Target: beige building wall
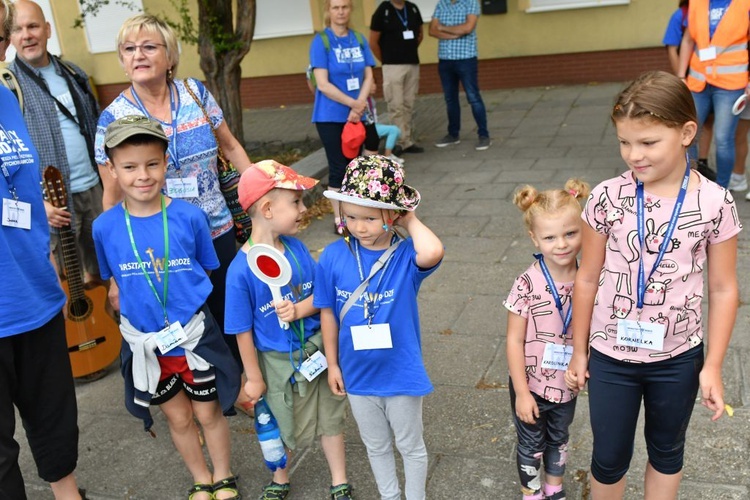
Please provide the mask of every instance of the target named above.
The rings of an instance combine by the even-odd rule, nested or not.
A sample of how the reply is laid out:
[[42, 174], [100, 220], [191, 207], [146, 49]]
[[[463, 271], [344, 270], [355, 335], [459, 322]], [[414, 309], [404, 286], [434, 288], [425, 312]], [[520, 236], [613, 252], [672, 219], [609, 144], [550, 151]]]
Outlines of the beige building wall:
[[[630, 0], [629, 5], [565, 10], [529, 14], [520, 9], [529, 0], [508, 0], [508, 14], [482, 16], [478, 23], [479, 57], [484, 59], [639, 48], [659, 46], [669, 17], [677, 6], [677, 0]], [[56, 28], [64, 57], [80, 65], [100, 84], [125, 83], [125, 76], [115, 53], [90, 54], [83, 29], [71, 28], [79, 11], [78, 0], [52, 0]], [[242, 65], [243, 77], [269, 76], [302, 73], [308, 62], [308, 49], [312, 35], [255, 40]], [[355, 7], [352, 17], [353, 27], [367, 34], [370, 16], [380, 0], [353, 0]], [[202, 76], [198, 63], [197, 48], [193, 45], [183, 44], [178, 77]], [[428, 36], [425, 24], [425, 41], [420, 50], [423, 63], [437, 62], [437, 41]], [[142, 0], [146, 11], [159, 15], [174, 11], [169, 0]], [[323, 0], [310, 0], [315, 28], [321, 29]], [[196, 0], [191, 0], [193, 8], [197, 9]], [[422, 12], [426, 18], [432, 12]]]

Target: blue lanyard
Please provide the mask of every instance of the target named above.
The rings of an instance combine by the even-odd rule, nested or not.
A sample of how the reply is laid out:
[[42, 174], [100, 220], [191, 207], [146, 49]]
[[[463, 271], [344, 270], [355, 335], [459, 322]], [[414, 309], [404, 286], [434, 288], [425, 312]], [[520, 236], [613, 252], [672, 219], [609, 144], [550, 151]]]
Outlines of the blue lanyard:
[[15, 202], [18, 202], [19, 200], [16, 189], [12, 182], [11, 175], [4, 163], [0, 159], [0, 167], [8, 185], [8, 189], [13, 198]]
[[[369, 284], [363, 295], [365, 315], [368, 321], [368, 324], [371, 324], [377, 308], [376, 309], [379, 295], [378, 291], [385, 275], [388, 267], [393, 257], [393, 253], [392, 253], [380, 271], [380, 275], [373, 294], [369, 293]], [[359, 247], [359, 243], [355, 237], [354, 242], [355, 255], [361, 282], [365, 281], [366, 277], [363, 269]], [[394, 239], [399, 237], [394, 235], [391, 241], [391, 245], [394, 243]], [[369, 307], [372, 303], [372, 309]]]
[[[168, 83], [167, 85], [169, 90], [170, 102], [171, 121], [170, 125], [172, 129], [172, 136], [168, 143], [168, 148], [170, 153], [170, 157], [174, 166], [175, 170], [180, 171], [179, 158], [177, 148], [177, 141], [178, 137], [177, 130], [177, 120], [178, 104], [175, 103], [174, 94], [172, 84]], [[143, 104], [136, 92], [134, 87], [131, 85], [131, 92], [137, 103], [141, 111], [148, 117], [154, 119]]]
[[645, 228], [644, 211], [644, 189], [642, 181], [636, 180], [637, 187], [636, 189], [638, 234], [641, 252], [641, 257], [639, 263], [637, 297], [637, 309], [639, 314], [643, 307], [646, 286], [646, 282], [650, 279], [653, 274], [662, 260], [668, 246], [671, 240], [686, 194], [690, 178], [690, 168], [689, 161], [686, 153], [686, 168], [684, 178], [670, 218], [669, 223], [658, 252], [657, 257], [650, 272], [647, 277], [644, 274], [643, 258], [644, 252], [644, 240], [646, 232]]
[[18, 164], [12, 175], [8, 168], [0, 158], [0, 169], [2, 172], [8, 186], [8, 189], [15, 202], [19, 201], [16, 189], [12, 181], [12, 177], [20, 168], [21, 158], [14, 141], [4, 127], [0, 124], [0, 129], [8, 140], [11, 150], [15, 154]]
[[[352, 47], [351, 40], [352, 34], [351, 30], [349, 30], [346, 38], [348, 47], [350, 50], [348, 59], [351, 78], [354, 78], [353, 61], [353, 55], [351, 51]], [[340, 41], [340, 37], [336, 36], [334, 32], [327, 27], [330, 33], [336, 40], [338, 44], [339, 53], [343, 55], [343, 48]], [[356, 36], [355, 41], [356, 43]]]
[[562, 336], [565, 342], [567, 333], [572, 317], [572, 297], [570, 306], [565, 314], [563, 312], [563, 307], [562, 302], [554, 281], [545, 262], [542, 254], [534, 254], [534, 257], [539, 261], [539, 265], [547, 283], [550, 293], [552, 296], [561, 318], [563, 325]]
[[399, 9], [395, 8], [396, 13], [399, 19], [402, 23], [405, 29], [408, 29], [408, 6], [405, 5], [403, 9], [404, 15], [402, 18], [400, 11], [399, 13]]

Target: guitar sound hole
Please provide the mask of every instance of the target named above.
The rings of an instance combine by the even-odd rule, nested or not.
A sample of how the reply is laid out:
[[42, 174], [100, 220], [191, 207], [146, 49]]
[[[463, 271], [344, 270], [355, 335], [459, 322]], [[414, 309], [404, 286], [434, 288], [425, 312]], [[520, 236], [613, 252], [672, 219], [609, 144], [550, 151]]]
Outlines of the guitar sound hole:
[[85, 319], [91, 314], [92, 310], [92, 303], [88, 296], [80, 299], [72, 301], [69, 305], [69, 319], [76, 321], [80, 321]]

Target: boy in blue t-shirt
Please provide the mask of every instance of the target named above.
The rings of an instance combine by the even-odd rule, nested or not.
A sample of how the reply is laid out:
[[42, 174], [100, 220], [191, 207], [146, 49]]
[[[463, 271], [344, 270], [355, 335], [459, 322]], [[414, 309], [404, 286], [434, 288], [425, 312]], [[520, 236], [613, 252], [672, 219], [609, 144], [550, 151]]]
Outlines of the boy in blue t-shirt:
[[[126, 116], [109, 124], [105, 137], [105, 149], [111, 161], [107, 168], [124, 195], [124, 201], [100, 215], [94, 222], [93, 235], [102, 278], [112, 280], [110, 296], [119, 296], [123, 342], [121, 357], [127, 409], [144, 420], [147, 431], [153, 423], [148, 408], [157, 403], [166, 417], [172, 438], [195, 482], [187, 494], [191, 500], [241, 499], [230, 465], [230, 439], [228, 423], [221, 411], [231, 413], [240, 387], [240, 374], [221, 335], [221, 331], [204, 302], [213, 288], [206, 270], [216, 269], [219, 264], [211, 239], [207, 216], [202, 210], [184, 201], [163, 196], [161, 190], [165, 180], [168, 141], [158, 122], [142, 116]], [[200, 422], [214, 470], [209, 471], [193, 418]]]
[[[264, 160], [250, 167], [242, 174], [238, 188], [240, 203], [253, 221], [251, 237], [242, 247], [228, 269], [225, 314], [225, 334], [235, 334], [247, 379], [244, 389], [253, 404], [263, 395], [278, 422], [282, 439], [288, 451], [307, 446], [319, 435], [332, 477], [330, 492], [333, 500], [345, 500], [353, 498], [351, 486], [347, 483], [343, 431], [345, 398], [331, 393], [324, 371], [325, 362], [318, 309], [312, 306], [312, 291], [315, 263], [305, 245], [293, 236], [298, 232], [302, 215], [306, 210], [302, 198], [302, 191], [314, 187], [316, 180], [298, 175], [295, 171], [272, 160]], [[254, 244], [266, 244], [282, 252], [290, 263], [292, 274], [289, 284], [281, 287], [282, 301], [274, 303], [269, 287], [253, 274], [247, 263], [247, 253]], [[283, 500], [290, 492], [288, 468], [279, 468], [274, 471], [272, 482], [264, 487], [261, 500]], [[278, 320], [286, 321], [290, 328], [282, 329]]]

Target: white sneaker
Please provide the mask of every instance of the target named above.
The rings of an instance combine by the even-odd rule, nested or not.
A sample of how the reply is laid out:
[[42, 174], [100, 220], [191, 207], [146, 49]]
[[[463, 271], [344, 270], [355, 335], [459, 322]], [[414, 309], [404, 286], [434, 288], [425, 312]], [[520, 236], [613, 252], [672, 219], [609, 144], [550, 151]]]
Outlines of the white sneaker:
[[392, 160], [398, 163], [403, 166], [405, 162], [405, 160], [393, 154], [392, 154], [388, 157]]
[[750, 192], [748, 192], [745, 196], [745, 200], [750, 201]]
[[730, 179], [728, 186], [728, 190], [733, 191], [743, 191], [748, 189], [748, 184], [746, 176], [743, 174], [738, 174], [732, 173]]

